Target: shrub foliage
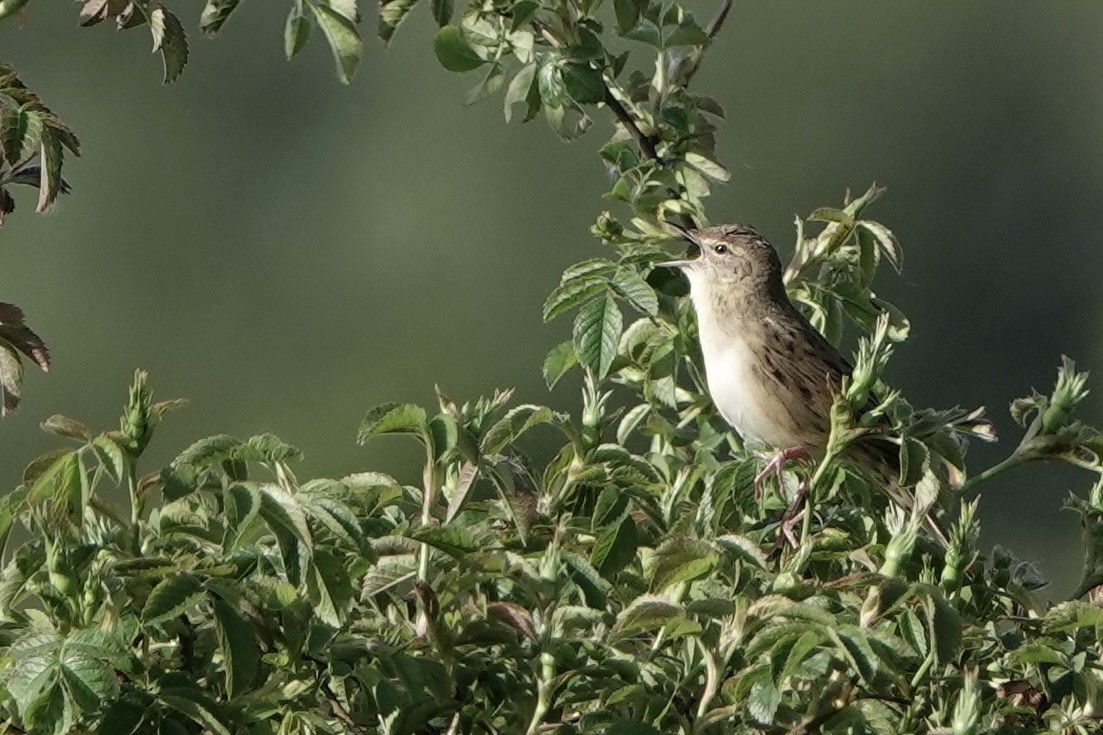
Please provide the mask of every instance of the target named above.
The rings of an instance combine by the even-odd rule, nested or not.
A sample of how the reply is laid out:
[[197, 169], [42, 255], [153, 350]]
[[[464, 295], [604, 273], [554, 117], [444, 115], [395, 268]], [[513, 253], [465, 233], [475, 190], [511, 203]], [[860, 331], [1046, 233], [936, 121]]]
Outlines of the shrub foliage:
[[[867, 215], [878, 188], [799, 219], [786, 285], [817, 327], [836, 344], [856, 335], [855, 368], [836, 399], [826, 457], [754, 483], [763, 463], [730, 432], [708, 401], [684, 281], [654, 264], [667, 258], [671, 239], [659, 219], [701, 223], [709, 187], [729, 175], [715, 159], [712, 132], [724, 114], [719, 102], [690, 92], [688, 86], [727, 13], [726, 4], [704, 27], [679, 5], [650, 0], [550, 3], [522, 0], [467, 5], [458, 19], [450, 1], [433, 0], [436, 54], [446, 69], [481, 73], [469, 102], [504, 89], [505, 113], [544, 118], [561, 137], [577, 137], [601, 109], [612, 112], [617, 132], [601, 149], [619, 211], [601, 213], [593, 227], [605, 255], [571, 266], [544, 303], [545, 319], [575, 311], [572, 339], [550, 350], [542, 370], [550, 388], [572, 373], [582, 401], [572, 415], [512, 400], [509, 391], [462, 403], [439, 392], [437, 406], [386, 404], [368, 411], [358, 441], [411, 441], [425, 452], [416, 484], [368, 471], [337, 479], [300, 479], [293, 470], [301, 452], [271, 435], [203, 438], [158, 471], [142, 459], [159, 422], [179, 401], [155, 402], [143, 372], [136, 373], [118, 430], [97, 431], [62, 415], [43, 422], [66, 445], [31, 462], [17, 487], [0, 500], [0, 714], [8, 731], [43, 733], [606, 733], [1090, 733], [1099, 727], [1102, 610], [1093, 591], [1103, 582], [1103, 436], [1072, 418], [1087, 379], [1066, 359], [1048, 396], [1035, 393], [1011, 404], [1024, 435], [1005, 460], [971, 475], [966, 470], [967, 442], [994, 438], [980, 410], [915, 408], [880, 378], [895, 345], [908, 336], [908, 319], [870, 289], [881, 263], [900, 269], [903, 254], [893, 232]], [[1084, 526], [1085, 579], [1072, 600], [1048, 604], [1035, 597], [1039, 575], [1004, 550], [980, 553], [976, 513], [983, 481], [1037, 459], [1071, 462], [1098, 476], [1087, 499], [1069, 499]], [[60, 147], [76, 152], [76, 140], [5, 67], [0, 72], [5, 186], [38, 159], [43, 207], [60, 189]], [[361, 53], [354, 0], [295, 0], [288, 23], [288, 55], [301, 48], [314, 24], [322, 28], [346, 80]], [[886, 424], [900, 448], [900, 483], [917, 496], [916, 511], [905, 512], [842, 459], [846, 445]], [[86, 24], [114, 16], [121, 27], [148, 22], [166, 60], [187, 47], [181, 23], [157, 2], [92, 0], [81, 5]], [[0, 311], [0, 379], [8, 391], [20, 354], [45, 356], [45, 348], [12, 306]], [[380, 7], [379, 33], [387, 42], [416, 1], [391, 0]], [[215, 33], [239, 3], [211, 0], [201, 16], [204, 32]], [[920, 522], [927, 511], [949, 528], [949, 544], [935, 541]], [[525, 453], [535, 440], [551, 451], [539, 462]], [[0, 16], [25, 4], [0, 0]], [[797, 483], [810, 489], [798, 505]]]

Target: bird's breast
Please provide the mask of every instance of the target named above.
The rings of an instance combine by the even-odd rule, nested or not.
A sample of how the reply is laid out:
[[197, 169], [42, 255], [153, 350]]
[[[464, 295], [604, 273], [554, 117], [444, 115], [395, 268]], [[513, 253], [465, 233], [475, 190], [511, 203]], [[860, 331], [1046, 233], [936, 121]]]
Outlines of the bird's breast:
[[739, 334], [710, 335], [706, 329], [701, 332], [701, 342], [710, 396], [723, 418], [750, 444], [763, 444], [777, 448], [785, 448], [804, 443], [799, 427], [793, 426], [792, 418], [786, 410], [783, 396], [779, 396], [774, 385], [762, 379], [763, 372], [757, 364], [762, 358], [754, 342]]

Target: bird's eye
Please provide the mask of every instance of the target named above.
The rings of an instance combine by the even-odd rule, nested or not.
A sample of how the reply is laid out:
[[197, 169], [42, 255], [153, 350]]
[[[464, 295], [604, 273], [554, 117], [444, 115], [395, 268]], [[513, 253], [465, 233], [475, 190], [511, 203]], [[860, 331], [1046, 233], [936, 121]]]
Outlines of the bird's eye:
[[716, 254], [722, 255], [728, 252], [728, 245], [721, 243], [713, 245], [713, 249]]

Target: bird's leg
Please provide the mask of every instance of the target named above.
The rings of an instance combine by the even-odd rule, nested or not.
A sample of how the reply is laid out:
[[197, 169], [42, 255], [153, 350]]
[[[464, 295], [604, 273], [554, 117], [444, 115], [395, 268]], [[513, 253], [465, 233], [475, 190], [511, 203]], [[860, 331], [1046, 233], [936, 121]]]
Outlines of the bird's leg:
[[765, 466], [755, 478], [754, 483], [755, 499], [760, 500], [763, 494], [763, 487], [765, 479], [773, 474], [777, 480], [779, 491], [783, 488], [783, 472], [785, 463], [792, 459], [805, 458], [809, 456], [808, 445], [797, 445], [772, 453], [755, 452], [757, 456], [766, 462]]
[[799, 545], [794, 532], [794, 528], [803, 518], [808, 509], [804, 507], [808, 494], [809, 482], [803, 478], [798, 485], [796, 493], [784, 512], [781, 519], [779, 534], [777, 541], [778, 547], [786, 540], [793, 549], [797, 549]]

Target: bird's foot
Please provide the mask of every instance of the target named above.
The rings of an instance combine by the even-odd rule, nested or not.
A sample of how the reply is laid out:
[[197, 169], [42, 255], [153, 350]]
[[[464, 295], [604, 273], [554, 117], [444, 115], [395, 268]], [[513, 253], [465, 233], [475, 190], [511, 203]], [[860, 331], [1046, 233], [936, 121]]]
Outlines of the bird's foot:
[[763, 452], [754, 452], [757, 456], [767, 463], [754, 479], [754, 490], [756, 500], [761, 500], [766, 479], [772, 475], [776, 478], [779, 491], [783, 489], [783, 472], [785, 463], [794, 459], [801, 459], [809, 457], [809, 447], [805, 445], [797, 445], [773, 453]]

